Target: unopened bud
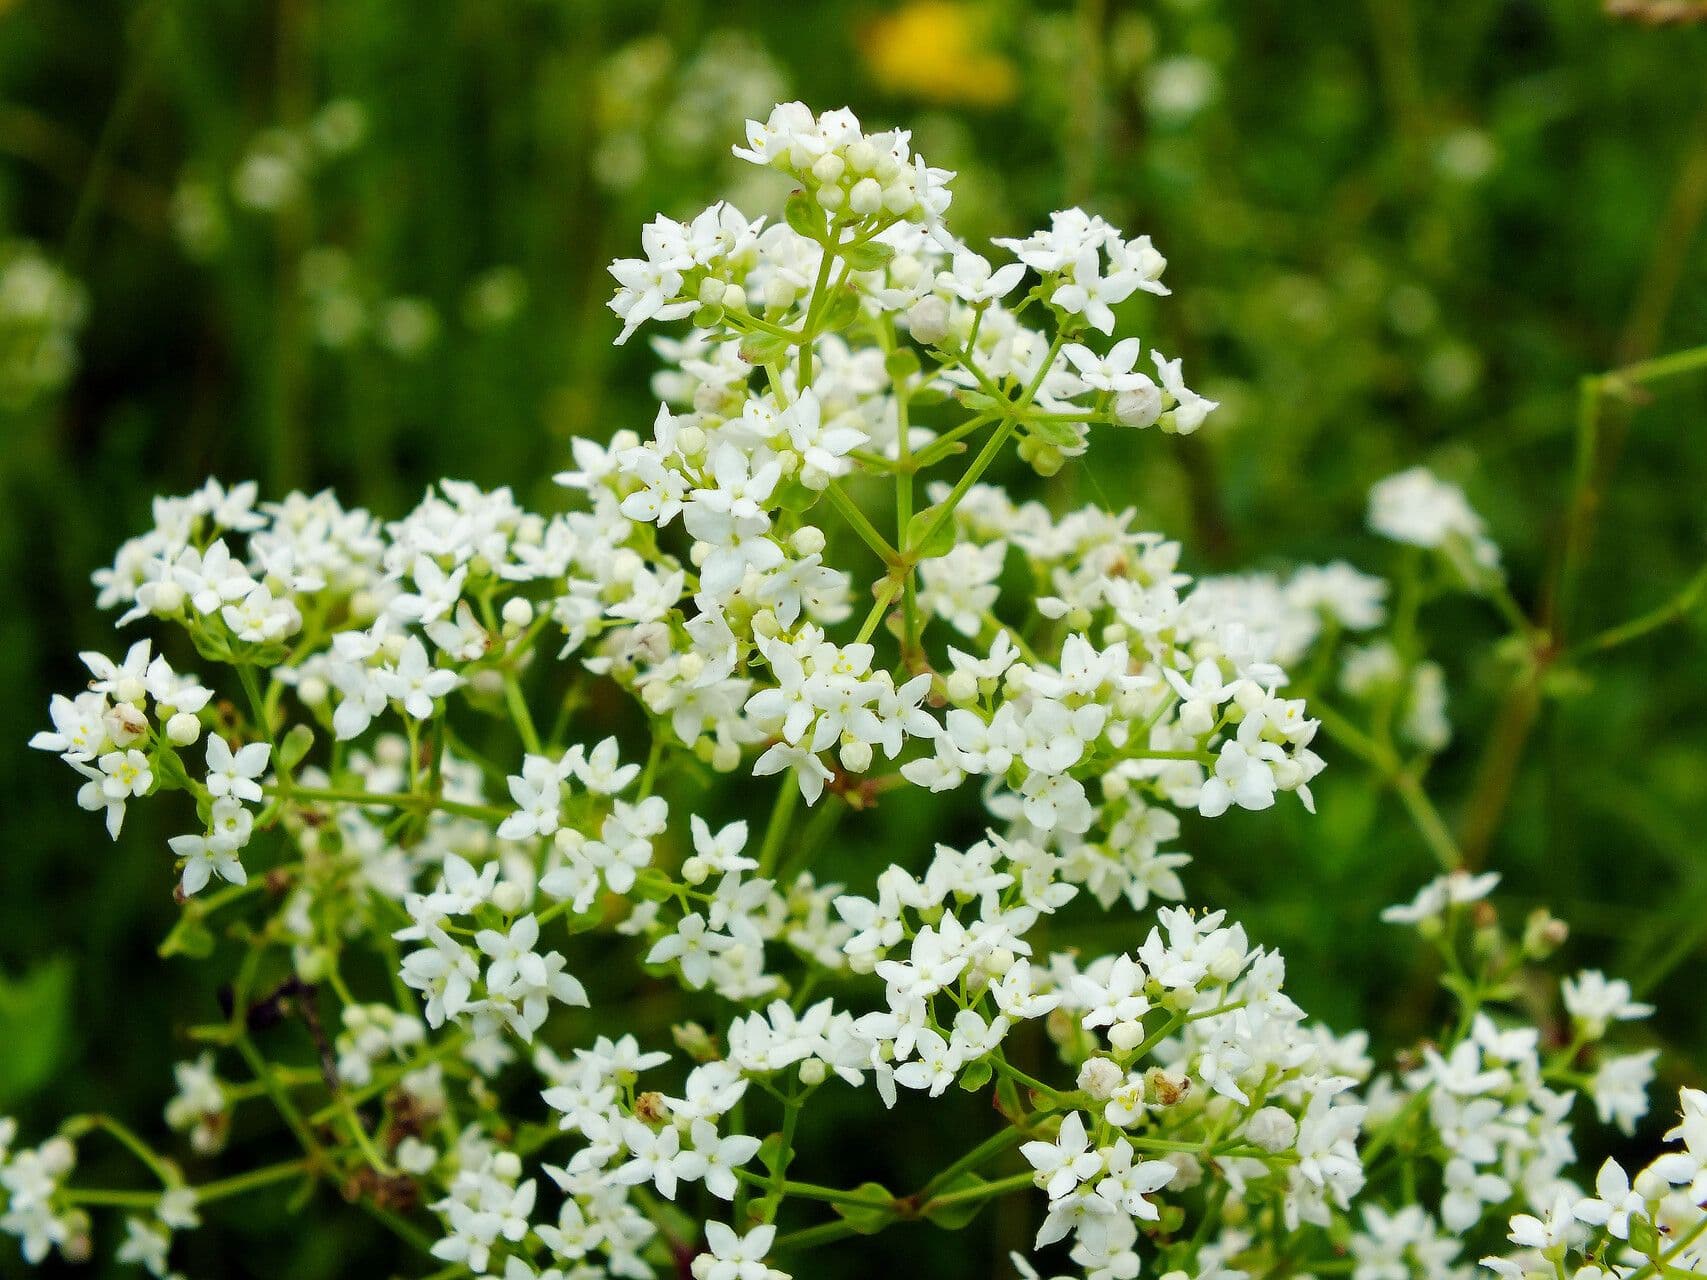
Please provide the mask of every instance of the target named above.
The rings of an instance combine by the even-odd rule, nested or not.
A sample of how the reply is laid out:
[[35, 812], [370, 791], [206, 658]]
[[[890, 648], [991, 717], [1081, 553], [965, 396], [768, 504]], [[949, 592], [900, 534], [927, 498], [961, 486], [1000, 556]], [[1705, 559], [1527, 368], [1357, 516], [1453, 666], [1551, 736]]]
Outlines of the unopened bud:
[[1569, 931], [1566, 924], [1552, 915], [1545, 907], [1534, 909], [1526, 921], [1522, 944], [1525, 956], [1538, 961], [1548, 959], [1567, 939]]
[[697, 1022], [687, 1022], [671, 1026], [672, 1037], [677, 1046], [692, 1059], [701, 1063], [716, 1060], [718, 1056], [717, 1046], [709, 1032]]
[[1162, 408], [1162, 396], [1160, 390], [1152, 384], [1118, 393], [1115, 402], [1115, 416], [1122, 425], [1135, 428], [1145, 428], [1155, 425], [1160, 416]]
[[873, 755], [871, 744], [852, 737], [843, 739], [840, 750], [840, 758], [844, 768], [853, 773], [864, 773], [870, 766]]
[[958, 704], [973, 702], [978, 694], [977, 680], [971, 673], [964, 670], [955, 670], [946, 679], [945, 683], [947, 696], [950, 702]]
[[1109, 1058], [1099, 1056], [1090, 1058], [1082, 1065], [1077, 1078], [1078, 1087], [1086, 1092], [1095, 1100], [1104, 1101], [1111, 1097], [1124, 1081], [1125, 1077], [1123, 1070]]
[[1288, 1113], [1276, 1107], [1262, 1107], [1252, 1116], [1246, 1126], [1246, 1137], [1255, 1145], [1268, 1152], [1275, 1153], [1290, 1150], [1296, 1138], [1298, 1130], [1297, 1121]]
[[501, 616], [506, 628], [519, 631], [527, 627], [534, 620], [534, 610], [530, 601], [520, 596], [511, 598], [504, 603]]
[[201, 723], [198, 717], [188, 712], [178, 712], [167, 721], [166, 731], [168, 739], [176, 746], [185, 747], [192, 745], [198, 740], [201, 732]]
[[948, 334], [950, 317], [948, 305], [943, 299], [934, 295], [928, 295], [912, 305], [907, 314], [908, 329], [916, 340], [927, 346], [939, 345]]

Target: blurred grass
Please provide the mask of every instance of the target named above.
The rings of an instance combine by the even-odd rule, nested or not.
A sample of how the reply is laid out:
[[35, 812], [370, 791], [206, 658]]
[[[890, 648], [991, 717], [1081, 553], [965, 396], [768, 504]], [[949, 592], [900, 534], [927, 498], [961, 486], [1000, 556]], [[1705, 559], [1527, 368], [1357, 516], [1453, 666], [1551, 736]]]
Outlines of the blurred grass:
[[[77, 684], [76, 650], [116, 645], [86, 576], [145, 521], [151, 495], [255, 475], [268, 493], [323, 484], [391, 516], [446, 474], [547, 501], [569, 437], [650, 422], [649, 352], [613, 346], [604, 269], [655, 212], [690, 213], [724, 193], [756, 208], [766, 188], [727, 155], [744, 117], [787, 95], [912, 127], [926, 156], [959, 171], [956, 224], [968, 237], [1025, 232], [1061, 203], [1082, 202], [1163, 248], [1178, 296], [1130, 317], [1226, 405], [1215, 428], [1184, 444], [1109, 433], [1046, 494], [1052, 503], [1136, 502], [1146, 521], [1186, 540], [1188, 570], [1260, 567], [1338, 555], [1381, 567], [1360, 526], [1367, 484], [1420, 459], [1465, 484], [1505, 549], [1519, 600], [1539, 602], [1566, 511], [1578, 378], [1643, 356], [1707, 342], [1707, 268], [1699, 226], [1707, 196], [1707, 31], [1612, 20], [1587, 3], [1264, 3], [874, 4], [487, 2], [13, 0], [0, 6], [0, 240], [33, 240], [88, 291], [78, 367], [66, 383], [0, 409], [0, 576], [13, 590], [0, 622], [0, 822], [0, 1035], [10, 1042], [0, 1101], [36, 1133], [71, 1109], [155, 1116], [168, 1088], [176, 1028], [213, 1008], [212, 977], [152, 953], [171, 916], [160, 816], [139, 807], [117, 847], [74, 804], [61, 766], [23, 748], [53, 691]], [[1652, 983], [1673, 1067], [1699, 1081], [1707, 1024], [1699, 999], [1707, 915], [1707, 690], [1696, 621], [1610, 655], [1585, 686], [1547, 706], [1489, 850], [1514, 905], [1544, 901], [1577, 926], [1572, 955]], [[1417, 1035], [1429, 1011], [1407, 997], [1413, 947], [1373, 919], [1429, 873], [1430, 861], [1399, 808], [1339, 759], [1312, 818], [1292, 810], [1188, 824], [1189, 885], [1288, 954], [1290, 989], [1334, 1026], [1371, 1025], [1383, 1039]], [[1580, 636], [1658, 605], [1702, 563], [1705, 378], [1608, 410], [1618, 465], [1605, 492], [1571, 630]], [[1489, 618], [1453, 605], [1428, 617], [1460, 732], [1433, 782], [1451, 821], [1474, 789], [1483, 739], [1509, 710]], [[218, 1247], [247, 1246], [246, 1275], [379, 1274], [359, 1218], [317, 1214], [313, 1233], [258, 1213], [190, 1243], [190, 1275], [225, 1274]], [[850, 1172], [930, 1160], [926, 1118], [901, 1109], [891, 1152], [848, 1151]], [[850, 837], [882, 848], [917, 826], [918, 810], [896, 803], [851, 825]], [[860, 1253], [860, 1266], [917, 1263], [924, 1233], [893, 1232]], [[990, 1274], [984, 1253], [953, 1239], [928, 1256], [940, 1275]]]

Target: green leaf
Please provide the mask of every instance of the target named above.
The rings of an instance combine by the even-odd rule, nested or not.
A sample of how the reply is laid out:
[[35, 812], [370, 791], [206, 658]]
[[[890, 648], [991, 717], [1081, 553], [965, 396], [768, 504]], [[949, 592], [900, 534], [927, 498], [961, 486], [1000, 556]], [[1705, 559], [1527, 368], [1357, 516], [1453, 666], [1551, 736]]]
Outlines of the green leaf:
[[[932, 1223], [947, 1230], [960, 1230], [970, 1223], [988, 1201], [981, 1199], [968, 1199], [927, 1207], [923, 1216]], [[938, 1190], [938, 1198], [953, 1192], [977, 1188], [986, 1185], [986, 1180], [971, 1173], [964, 1173]]]
[[1072, 448], [1081, 444], [1088, 433], [1087, 425], [1083, 423], [1058, 422], [1045, 419], [1027, 421], [1026, 426], [1027, 432], [1041, 441], [1058, 448]]
[[796, 190], [788, 199], [785, 205], [785, 218], [788, 226], [799, 234], [820, 243], [825, 240], [827, 227], [825, 212], [814, 197], [804, 190]]
[[6, 1047], [0, 1054], [0, 1110], [5, 1110], [47, 1082], [61, 1066], [67, 1045], [72, 1005], [73, 964], [67, 956], [56, 956], [32, 968], [15, 980], [0, 974], [0, 1042]]
[[857, 271], [868, 271], [880, 269], [894, 257], [895, 251], [893, 247], [884, 243], [873, 241], [863, 243], [840, 250], [841, 255], [848, 263], [850, 269]]
[[897, 383], [903, 382], [917, 374], [921, 368], [921, 363], [916, 353], [911, 348], [902, 348], [888, 354], [885, 363], [885, 369], [891, 380]]
[[292, 727], [286, 735], [280, 747], [277, 767], [282, 771], [291, 770], [304, 759], [313, 745], [314, 737], [312, 729], [307, 724], [299, 724]]
[[215, 944], [215, 937], [202, 921], [199, 912], [191, 911], [182, 916], [158, 948], [159, 957], [166, 958], [181, 955], [194, 959], [204, 959], [213, 952]]
[[941, 526], [932, 534], [928, 543], [920, 542], [943, 510], [943, 504], [935, 504], [916, 513], [908, 523], [906, 535], [906, 550], [910, 555], [915, 553], [922, 559], [935, 558], [947, 554], [955, 546], [955, 534], [952, 518], [943, 520]]
[[800, 514], [812, 508], [823, 496], [822, 491], [813, 489], [799, 482], [798, 478], [792, 477], [781, 483], [772, 495], [772, 502], [784, 510]]
[[960, 1088], [969, 1092], [975, 1092], [982, 1089], [991, 1079], [994, 1073], [993, 1068], [988, 1059], [979, 1059], [968, 1066], [961, 1076], [959, 1083]]
[[863, 1203], [838, 1202], [833, 1205], [834, 1212], [843, 1217], [858, 1234], [874, 1234], [884, 1229], [894, 1218], [894, 1195], [876, 1182], [867, 1182], [854, 1189], [852, 1194], [859, 1196]]
[[749, 335], [743, 340], [739, 349], [740, 358], [749, 364], [760, 365], [775, 363], [784, 360], [793, 343], [790, 338], [766, 332], [758, 332]]
[[848, 326], [858, 316], [860, 309], [860, 295], [855, 289], [842, 285], [832, 292], [829, 303], [821, 314], [818, 327], [819, 333], [832, 333]]

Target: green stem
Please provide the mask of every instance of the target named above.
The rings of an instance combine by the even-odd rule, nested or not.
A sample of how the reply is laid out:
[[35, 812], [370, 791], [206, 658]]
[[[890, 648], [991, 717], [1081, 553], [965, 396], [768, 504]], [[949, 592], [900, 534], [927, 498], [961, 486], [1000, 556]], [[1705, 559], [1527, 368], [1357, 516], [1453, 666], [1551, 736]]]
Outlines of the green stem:
[[832, 481], [824, 492], [829, 501], [874, 552], [887, 564], [899, 562], [900, 556], [841, 487], [838, 481]]
[[531, 754], [542, 754], [541, 741], [527, 705], [519, 682], [513, 670], [505, 670], [503, 681], [506, 705], [522, 739], [525, 749]]
[[258, 1081], [262, 1083], [270, 1099], [309, 1157], [319, 1157], [321, 1153], [320, 1145], [280, 1082], [274, 1077], [272, 1065], [264, 1059], [247, 1035], [240, 1035], [233, 1041]]
[[[288, 796], [293, 800], [314, 803], [344, 803], [365, 806], [420, 811], [438, 810], [483, 821], [498, 822], [509, 816], [509, 810], [498, 807], [460, 803], [436, 796], [399, 793], [370, 792], [354, 789], [293, 787]], [[266, 786], [263, 790], [272, 795], [282, 794], [280, 787]]]
[[1707, 591], [1707, 566], [1703, 566], [1681, 591], [1661, 606], [1626, 622], [1605, 630], [1568, 651], [1568, 656], [1604, 652], [1643, 637], [1670, 624], [1685, 620], [1696, 608]]
[[940, 1194], [934, 1197], [922, 1207], [921, 1213], [926, 1214], [956, 1204], [974, 1203], [1001, 1196], [1020, 1189], [1034, 1186], [1036, 1174], [1032, 1171], [1010, 1175], [1005, 1178]]
[[[868, 614], [854, 642], [861, 645], [869, 640], [892, 603], [897, 590], [897, 582], [891, 578], [881, 583], [877, 590], [873, 607]], [[910, 574], [908, 580], [910, 586], [911, 578]]]
[[792, 775], [785, 775], [775, 803], [762, 841], [757, 874], [760, 878], [768, 878], [776, 866], [792, 816], [800, 798], [799, 788]]

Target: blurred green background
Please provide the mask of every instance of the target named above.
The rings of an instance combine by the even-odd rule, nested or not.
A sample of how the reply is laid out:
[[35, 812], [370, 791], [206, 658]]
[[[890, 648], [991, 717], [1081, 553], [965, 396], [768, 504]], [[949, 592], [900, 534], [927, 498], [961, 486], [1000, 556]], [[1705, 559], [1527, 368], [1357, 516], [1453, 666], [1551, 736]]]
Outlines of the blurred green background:
[[[211, 1013], [217, 976], [153, 954], [172, 917], [161, 814], [137, 807], [118, 846], [76, 805], [63, 765], [23, 747], [54, 691], [78, 684], [77, 650], [119, 648], [87, 578], [147, 518], [151, 495], [254, 476], [266, 495], [326, 484], [390, 517], [441, 475], [461, 476], [548, 505], [569, 437], [649, 424], [651, 352], [614, 346], [605, 269], [655, 212], [686, 215], [727, 194], [753, 214], [777, 192], [728, 154], [745, 118], [791, 96], [907, 126], [929, 161], [958, 170], [955, 228], [970, 238], [1025, 233], [1060, 205], [1081, 202], [1166, 252], [1176, 296], [1129, 317], [1225, 408], [1188, 442], [1109, 432], [1046, 490], [1051, 503], [1134, 502], [1146, 523], [1185, 540], [1188, 571], [1230, 571], [1340, 555], [1379, 572], [1386, 553], [1361, 531], [1370, 482], [1420, 460], [1465, 485], [1505, 550], [1517, 599], [1540, 608], [1570, 493], [1579, 378], [1707, 339], [1707, 28], [1656, 20], [1692, 7], [1528, 0], [1117, 3], [643, 3], [638, 0], [268, 0], [0, 0], [0, 577], [11, 589], [0, 623], [0, 1107], [38, 1135], [69, 1111], [108, 1109], [158, 1125], [184, 1023]], [[1506, 878], [1503, 903], [1548, 903], [1575, 926], [1570, 957], [1628, 975], [1663, 1006], [1651, 1029], [1673, 1075], [1699, 1084], [1707, 1041], [1700, 942], [1707, 936], [1707, 689], [1698, 621], [1618, 651], [1542, 706], [1506, 787], [1501, 763], [1528, 710], [1492, 649], [1497, 620], [1456, 603], [1428, 613], [1425, 628], [1449, 677], [1457, 736], [1430, 785], [1446, 815]], [[1289, 957], [1289, 989], [1336, 1028], [1369, 1025], [1384, 1048], [1425, 1030], [1414, 940], [1374, 919], [1434, 871], [1404, 812], [1349, 760], [1331, 757], [1314, 819], [1293, 808], [1186, 825], [1193, 898], [1229, 908]], [[1707, 376], [1608, 407], [1593, 544], [1567, 637], [1641, 614], [1675, 592], [1707, 554]], [[312, 1233], [254, 1209], [186, 1242], [190, 1275], [379, 1276], [393, 1257], [358, 1215], [315, 1212]], [[991, 1275], [983, 1241], [899, 1230], [863, 1246], [858, 1267], [928, 1258], [940, 1275]], [[903, 1106], [885, 1143], [904, 1166], [928, 1167], [942, 1121]], [[878, 813], [853, 830], [877, 842], [906, 815]]]

